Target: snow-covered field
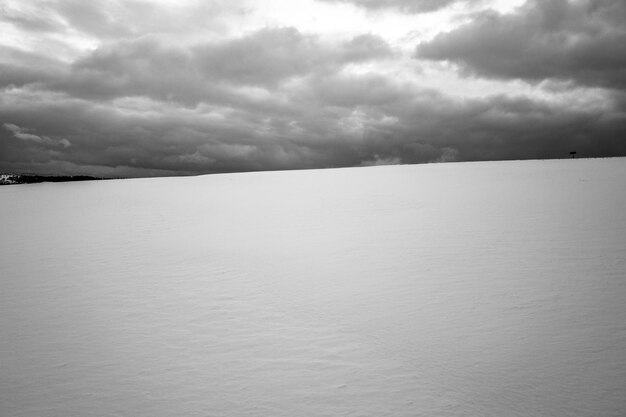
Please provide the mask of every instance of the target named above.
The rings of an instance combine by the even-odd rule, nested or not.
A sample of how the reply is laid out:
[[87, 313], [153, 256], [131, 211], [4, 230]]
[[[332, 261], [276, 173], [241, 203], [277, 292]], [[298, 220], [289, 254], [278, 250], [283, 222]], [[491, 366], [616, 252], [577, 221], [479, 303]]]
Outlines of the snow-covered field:
[[470, 163], [217, 175], [212, 176], [10, 186], [0, 187], [0, 415], [4, 417], [337, 416], [473, 416], [624, 417], [626, 407], [626, 158]]

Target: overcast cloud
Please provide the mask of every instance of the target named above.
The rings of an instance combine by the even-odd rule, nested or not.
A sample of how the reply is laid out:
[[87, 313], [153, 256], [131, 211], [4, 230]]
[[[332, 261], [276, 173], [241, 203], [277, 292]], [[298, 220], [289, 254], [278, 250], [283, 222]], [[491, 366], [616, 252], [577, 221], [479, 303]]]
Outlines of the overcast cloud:
[[[461, 0], [322, 0], [331, 3], [347, 3], [370, 10], [381, 10], [385, 9], [398, 11], [408, 13], [421, 13], [435, 11], [449, 6], [455, 3], [464, 2]], [[476, 3], [481, 0], [467, 0], [463, 3]]]
[[626, 156], [626, 49], [626, 4], [620, 0], [442, 1], [319, 0], [217, 1], [133, 1], [25, 0], [0, 2], [2, 38], [0, 44], [0, 171], [111, 176], [139, 176], [479, 160], [567, 157], [574, 149], [581, 156]]
[[626, 85], [626, 55], [624, 46], [626, 42], [626, 2], [616, 1], [530, 0], [515, 13], [503, 16], [489, 11], [478, 13], [472, 21], [457, 28], [451, 32], [438, 35], [433, 41], [419, 44], [416, 57], [437, 60], [447, 60], [458, 64], [469, 73], [479, 76], [496, 77], [504, 79], [517, 78], [535, 82], [550, 79], [566, 81], [570, 80], [583, 85], [623, 89]]

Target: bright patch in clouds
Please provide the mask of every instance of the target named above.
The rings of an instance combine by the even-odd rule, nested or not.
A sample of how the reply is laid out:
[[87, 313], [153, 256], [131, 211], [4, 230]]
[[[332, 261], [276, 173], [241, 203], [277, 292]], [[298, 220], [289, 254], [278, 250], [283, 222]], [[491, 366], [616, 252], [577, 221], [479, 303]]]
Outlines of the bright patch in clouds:
[[622, 138], [626, 128], [626, 53], [626, 6], [622, 1], [560, 0], [481, 0], [329, 0], [147, 1], [5, 0], [0, 17], [0, 122], [0, 171], [72, 174], [102, 172], [131, 176], [352, 166], [375, 163], [405, 163], [563, 157], [574, 149], [582, 156], [626, 155]]

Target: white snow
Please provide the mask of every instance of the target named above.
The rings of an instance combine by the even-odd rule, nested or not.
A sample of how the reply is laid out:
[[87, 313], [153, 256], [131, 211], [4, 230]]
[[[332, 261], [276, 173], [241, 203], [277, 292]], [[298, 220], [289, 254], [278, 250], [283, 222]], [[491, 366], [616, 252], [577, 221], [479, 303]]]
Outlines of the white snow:
[[626, 413], [626, 158], [440, 164], [49, 184], [0, 187], [0, 415], [8, 417], [209, 416], [478, 416], [622, 417]]

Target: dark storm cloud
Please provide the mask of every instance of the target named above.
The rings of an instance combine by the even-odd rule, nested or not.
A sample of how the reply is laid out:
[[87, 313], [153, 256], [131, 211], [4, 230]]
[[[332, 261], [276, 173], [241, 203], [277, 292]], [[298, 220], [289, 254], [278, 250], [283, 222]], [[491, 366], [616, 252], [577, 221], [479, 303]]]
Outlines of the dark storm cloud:
[[436, 60], [447, 60], [461, 65], [466, 72], [482, 76], [506, 79], [516, 78], [536, 82], [548, 79], [561, 80], [572, 80], [582, 85], [624, 89], [626, 84], [626, 2], [619, 0], [530, 0], [514, 13], [502, 15], [492, 12], [480, 14], [473, 21], [447, 33], [440, 34], [431, 41], [420, 44], [415, 52], [418, 58]]
[[482, 160], [544, 158], [559, 158], [568, 156], [571, 150], [577, 150], [581, 156], [616, 156], [626, 154], [626, 143], [621, 139], [626, 128], [626, 117], [619, 96], [602, 107], [579, 107], [522, 96], [496, 95], [471, 99], [455, 98], [435, 90], [419, 88], [379, 75], [366, 74], [357, 76], [337, 75], [331, 78], [320, 77], [308, 85], [310, 96], [303, 92], [299, 94], [309, 102], [311, 107], [333, 109], [334, 114], [314, 121], [315, 125], [331, 126], [338, 131], [355, 133], [342, 142], [347, 148], [341, 148], [346, 164], [404, 163], [439, 162], [458, 160]]
[[[626, 144], [620, 139], [626, 127], [626, 118], [622, 116], [615, 120], [605, 118], [603, 110], [568, 110], [559, 105], [554, 105], [525, 98], [518, 98], [499, 95], [480, 99], [460, 100], [433, 93], [423, 92], [407, 102], [401, 101], [385, 106], [382, 118], [380, 106], [363, 111], [370, 113], [359, 150], [361, 160], [394, 159], [402, 163], [414, 163], [459, 160], [484, 160], [546, 158], [558, 158], [566, 156], [570, 150], [578, 150], [581, 155], [590, 156], [624, 155]], [[398, 120], [391, 123], [385, 120], [391, 116]]]
[[444, 8], [454, 3], [462, 2], [467, 3], [477, 3], [481, 0], [320, 0], [329, 3], [348, 3], [371, 10], [393, 9], [401, 12], [410, 13], [420, 13], [429, 12]]
[[[150, 175], [156, 172], [173, 173], [222, 172], [273, 169], [287, 169], [324, 166], [329, 163], [323, 154], [305, 144], [312, 139], [318, 143], [324, 138], [313, 138], [311, 132], [301, 129], [316, 110], [292, 103], [289, 107], [268, 101], [259, 103], [254, 100], [233, 99], [226, 105], [203, 104], [195, 108], [181, 109], [174, 103], [163, 103], [145, 98], [123, 99], [131, 102], [107, 103], [26, 89], [13, 89], [3, 96], [0, 107], [0, 120], [10, 120], [10, 129], [4, 128], [0, 133], [3, 139], [0, 143], [3, 169], [16, 170], [26, 161], [41, 165], [40, 170], [65, 162], [69, 163], [63, 168], [79, 171], [80, 167], [100, 166], [100, 172], [119, 172], [123, 175]], [[27, 126], [28, 132], [37, 132], [48, 137], [64, 136], [73, 145], [61, 153], [46, 141], [17, 141], [14, 136], [20, 126]]]
[[265, 29], [248, 36], [225, 43], [201, 45], [194, 50], [200, 68], [207, 76], [242, 84], [257, 85], [273, 84], [290, 77], [322, 71], [333, 71], [342, 65], [389, 57], [394, 53], [384, 40], [374, 35], [361, 35], [339, 45], [324, 45], [316, 36], [303, 34], [293, 28], [280, 28], [278, 29]]
[[410, 85], [404, 85], [384, 76], [369, 73], [360, 75], [333, 74], [333, 76], [317, 77], [311, 87], [312, 91], [317, 97], [321, 104], [332, 106], [338, 106], [350, 108], [359, 107], [365, 107], [383, 109], [388, 103], [399, 102], [405, 104], [415, 93]]
[[[574, 149], [582, 156], [626, 155], [623, 133], [626, 129], [626, 100], [619, 73], [621, 51], [614, 51], [610, 66], [607, 39], [621, 40], [624, 7], [616, 3], [595, 3], [532, 2], [510, 15], [480, 15], [477, 20], [420, 46], [417, 52], [431, 59], [446, 59], [465, 64], [467, 71], [505, 79], [510, 77], [541, 81], [542, 94], [524, 93], [468, 98], [421, 86], [405, 74], [409, 60], [378, 35], [365, 33], [333, 39], [287, 27], [267, 27], [242, 34], [181, 38], [166, 32], [180, 27], [180, 18], [193, 27], [215, 17], [198, 5], [169, 17], [166, 9], [137, 2], [50, 1], [29, 3], [51, 13], [48, 26], [36, 17], [37, 8], [14, 10], [3, 19], [26, 33], [46, 40], [76, 32], [98, 38], [97, 48], [65, 56], [40, 51], [37, 46], [0, 45], [0, 171], [125, 176], [160, 175], [473, 160], [563, 157]], [[435, 8], [435, 2], [387, 2], [388, 6], [411, 13]], [[520, 50], [542, 50], [537, 56], [557, 53], [554, 38], [567, 40], [562, 46], [564, 61], [523, 54]], [[570, 78], [581, 84], [614, 87], [597, 92], [594, 100]], [[373, 10], [382, 7], [382, 1], [365, 5]], [[573, 57], [586, 56], [585, 68]], [[457, 47], [465, 40], [469, 52]], [[439, 8], [451, 2], [436, 2]], [[155, 24], [159, 30], [145, 30]], [[489, 53], [480, 41], [492, 48]]]
[[6, 48], [7, 55], [0, 62], [0, 86], [22, 86], [34, 83], [40, 88], [67, 93], [71, 96], [94, 99], [109, 99], [128, 96], [146, 96], [159, 100], [171, 100], [194, 105], [203, 101], [222, 101], [232, 94], [228, 87], [253, 86], [273, 88], [286, 79], [305, 76], [315, 73], [334, 73], [347, 64], [390, 58], [393, 54], [392, 49], [379, 37], [367, 33], [337, 44], [321, 42], [316, 36], [303, 34], [292, 28], [275, 29], [264, 29], [236, 39], [202, 44], [189, 47], [168, 44], [158, 37], [144, 37], [136, 40], [118, 41], [99, 48], [68, 66], [51, 59], [38, 58], [34, 55]]
[[32, 133], [30, 129], [18, 126], [14, 124], [10, 123], [5, 123], [1, 126], [7, 131], [12, 132], [13, 136], [17, 139], [27, 141], [31, 141], [36, 143], [43, 144], [59, 145], [64, 147], [68, 147], [72, 144], [66, 139], [55, 140], [47, 136], [40, 136]]
[[[203, 105], [182, 110], [175, 105], [138, 98], [113, 104], [17, 90], [3, 97], [0, 118], [10, 125], [0, 131], [0, 167], [4, 170], [14, 170], [26, 165], [42, 170], [63, 169], [65, 173], [97, 172], [101, 175], [153, 175], [348, 166], [388, 163], [413, 163], [445, 161], [565, 157], [572, 149], [585, 156], [626, 155], [622, 134], [626, 129], [626, 118], [617, 111], [574, 109], [527, 98], [497, 95], [481, 99], [456, 99], [435, 91], [415, 88], [391, 79], [373, 75], [355, 76], [337, 75], [331, 80], [321, 77], [313, 77], [292, 91], [284, 91], [288, 105], [283, 108], [271, 100], [255, 107], [243, 100], [237, 106]], [[15, 138], [16, 132], [51, 138], [65, 138], [72, 146], [64, 147], [48, 142]], [[369, 86], [375, 93], [359, 86]], [[36, 101], [28, 94], [39, 95]]]
[[[447, 148], [457, 150], [457, 158], [464, 160], [521, 159], [538, 158], [558, 158], [566, 156], [570, 150], [578, 150], [581, 155], [596, 156], [624, 155], [626, 147], [619, 138], [626, 127], [626, 119], [610, 120], [604, 118], [605, 110], [577, 109], [523, 97], [512, 97], [504, 95], [497, 95], [492, 97], [447, 103], [439, 102], [446, 107], [433, 110], [424, 107], [420, 109], [421, 117], [416, 115], [411, 119], [416, 121], [408, 128], [438, 144], [441, 149]], [[428, 121], [425, 125], [422, 120]]]

